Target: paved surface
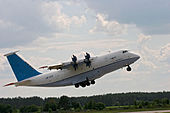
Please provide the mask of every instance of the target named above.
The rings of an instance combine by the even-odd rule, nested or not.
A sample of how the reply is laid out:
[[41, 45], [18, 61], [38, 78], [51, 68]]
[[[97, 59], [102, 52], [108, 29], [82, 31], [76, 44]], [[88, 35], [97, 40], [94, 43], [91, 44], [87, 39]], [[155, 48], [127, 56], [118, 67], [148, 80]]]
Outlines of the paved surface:
[[155, 111], [145, 111], [133, 112], [120, 112], [123, 113], [163, 113], [170, 112], [170, 110], [159, 110]]

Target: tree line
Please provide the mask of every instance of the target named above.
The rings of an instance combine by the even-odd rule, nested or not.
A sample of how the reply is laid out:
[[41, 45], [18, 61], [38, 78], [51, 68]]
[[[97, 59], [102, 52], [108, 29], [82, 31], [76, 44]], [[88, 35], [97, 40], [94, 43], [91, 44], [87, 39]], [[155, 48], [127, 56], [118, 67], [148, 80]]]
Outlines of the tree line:
[[102, 95], [88, 96], [90, 97], [85, 96], [79, 97], [74, 97], [62, 96], [59, 98], [55, 97], [43, 98], [45, 99], [38, 97], [29, 97], [25, 98], [21, 97], [9, 98], [0, 98], [0, 113], [4, 113], [21, 112], [21, 113], [28, 112], [35, 112], [39, 111], [40, 112], [44, 111], [53, 112], [51, 111], [69, 110], [78, 111], [90, 109], [99, 110], [101, 110], [105, 108], [105, 106], [115, 106], [134, 105], [136, 109], [137, 108], [146, 108], [158, 106], [162, 106], [169, 105], [170, 96], [170, 92], [153, 92], [149, 93], [145, 92], [129, 92], [131, 93], [126, 93], [108, 94]]
[[[14, 99], [18, 101], [19, 102], [24, 104], [18, 104], [18, 103], [13, 101], [13, 99], [8, 98], [8, 102], [5, 102], [4, 99], [2, 99], [4, 103], [3, 104], [0, 100], [0, 113], [27, 113], [34, 112], [38, 113], [43, 112], [50, 112], [57, 111], [55, 112], [66, 111], [74, 111], [91, 110], [102, 110], [106, 107], [105, 106], [103, 103], [99, 102], [98, 103], [92, 100], [85, 104], [86, 105], [81, 105], [79, 102], [71, 101], [69, 97], [65, 96], [61, 96], [58, 100], [58, 98], [49, 98], [43, 99], [38, 97], [28, 98], [24, 98], [23, 101], [24, 99], [23, 103], [21, 97], [17, 98]], [[30, 100], [34, 98], [36, 100], [34, 101], [33, 99], [32, 102]], [[8, 103], [10, 99], [11, 103]], [[41, 104], [42, 100], [44, 101], [43, 104], [42, 102]], [[26, 101], [27, 99], [29, 100], [28, 102]], [[41, 101], [36, 101], [39, 100], [40, 99]], [[24, 103], [25, 102], [27, 103]], [[15, 103], [17, 104], [14, 104]]]

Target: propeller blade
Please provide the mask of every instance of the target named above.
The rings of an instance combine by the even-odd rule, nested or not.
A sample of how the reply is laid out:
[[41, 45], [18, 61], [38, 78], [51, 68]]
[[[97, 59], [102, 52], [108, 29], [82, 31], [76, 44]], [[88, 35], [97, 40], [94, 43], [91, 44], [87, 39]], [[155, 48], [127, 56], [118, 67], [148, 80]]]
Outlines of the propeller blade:
[[77, 62], [77, 58], [74, 54], [72, 58], [73, 63], [73, 67], [75, 70], [75, 72], [78, 67], [78, 64], [75, 62]]
[[86, 52], [85, 58], [89, 60], [90, 58], [90, 54]]
[[75, 64], [77, 60], [77, 57], [74, 55], [73, 54], [72, 60]]
[[85, 58], [84, 62], [86, 63], [86, 68], [87, 66], [90, 67], [91, 66], [90, 55], [90, 54], [86, 52]]

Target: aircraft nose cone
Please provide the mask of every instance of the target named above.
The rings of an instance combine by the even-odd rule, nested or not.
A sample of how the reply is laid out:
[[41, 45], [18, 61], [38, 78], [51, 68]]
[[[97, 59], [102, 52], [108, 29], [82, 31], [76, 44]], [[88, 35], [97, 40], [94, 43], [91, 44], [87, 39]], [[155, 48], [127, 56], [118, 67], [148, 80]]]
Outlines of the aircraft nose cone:
[[137, 61], [140, 57], [140, 56], [135, 54], [135, 58]]

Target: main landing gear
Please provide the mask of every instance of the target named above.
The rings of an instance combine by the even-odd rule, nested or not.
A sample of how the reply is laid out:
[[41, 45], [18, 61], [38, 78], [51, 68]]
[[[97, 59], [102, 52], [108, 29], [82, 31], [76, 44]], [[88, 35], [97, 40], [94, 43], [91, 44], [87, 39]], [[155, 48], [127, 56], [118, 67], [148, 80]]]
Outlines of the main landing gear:
[[75, 84], [75, 87], [78, 88], [80, 86], [84, 88], [84, 87], [89, 86], [91, 85], [89, 84], [95, 84], [95, 81], [94, 80], [90, 81], [87, 79], [86, 81]]
[[91, 84], [95, 84], [95, 81], [93, 80], [92, 79]]
[[125, 69], [128, 71], [131, 71], [132, 70], [130, 66], [128, 65], [129, 66]]

